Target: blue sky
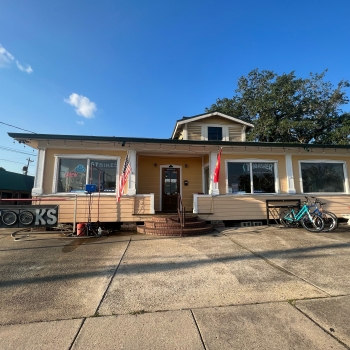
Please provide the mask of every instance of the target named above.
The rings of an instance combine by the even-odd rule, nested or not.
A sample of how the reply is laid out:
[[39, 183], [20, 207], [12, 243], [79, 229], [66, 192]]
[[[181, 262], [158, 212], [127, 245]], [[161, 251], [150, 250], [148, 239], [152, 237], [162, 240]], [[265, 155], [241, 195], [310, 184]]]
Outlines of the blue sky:
[[[325, 1], [319, 0], [288, 1], [274, 0], [209, 0], [193, 1], [127, 0], [74, 1], [60, 0], [3, 0], [0, 5], [0, 122], [39, 133], [170, 138], [176, 119], [201, 113], [218, 98], [232, 97], [239, 77], [247, 74], [254, 68], [272, 70], [279, 74], [295, 70], [298, 77], [305, 77], [311, 72], [319, 73], [328, 68], [326, 79], [335, 84], [342, 79], [350, 79], [349, 63], [350, 51], [350, 2], [346, 0]], [[6, 133], [22, 131], [0, 123], [0, 165], [7, 170], [20, 173], [28, 158], [35, 159], [35, 151], [15, 143]], [[34, 161], [30, 167], [29, 174], [35, 175]], [[30, 153], [19, 153], [12, 150]]]

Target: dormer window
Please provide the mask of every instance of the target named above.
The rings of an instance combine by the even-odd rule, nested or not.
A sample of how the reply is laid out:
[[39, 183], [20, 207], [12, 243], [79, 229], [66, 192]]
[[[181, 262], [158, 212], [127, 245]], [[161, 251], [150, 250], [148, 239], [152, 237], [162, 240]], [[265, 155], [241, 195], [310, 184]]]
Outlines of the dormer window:
[[211, 141], [222, 141], [223, 139], [222, 127], [208, 127], [208, 140]]
[[198, 115], [191, 117], [184, 117], [176, 122], [176, 124], [171, 139], [214, 141], [246, 141], [246, 133], [255, 126], [251, 124], [230, 116], [217, 112], [212, 113], [207, 113]]

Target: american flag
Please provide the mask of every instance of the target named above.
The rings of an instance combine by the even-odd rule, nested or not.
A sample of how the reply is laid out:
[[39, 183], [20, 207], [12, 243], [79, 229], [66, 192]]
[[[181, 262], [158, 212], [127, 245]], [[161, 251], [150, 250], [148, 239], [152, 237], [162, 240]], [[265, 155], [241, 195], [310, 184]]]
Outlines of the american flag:
[[117, 191], [117, 202], [119, 202], [121, 197], [123, 193], [124, 187], [131, 171], [131, 168], [129, 156], [127, 154], [123, 167], [122, 172], [120, 176], [119, 183], [119, 187]]

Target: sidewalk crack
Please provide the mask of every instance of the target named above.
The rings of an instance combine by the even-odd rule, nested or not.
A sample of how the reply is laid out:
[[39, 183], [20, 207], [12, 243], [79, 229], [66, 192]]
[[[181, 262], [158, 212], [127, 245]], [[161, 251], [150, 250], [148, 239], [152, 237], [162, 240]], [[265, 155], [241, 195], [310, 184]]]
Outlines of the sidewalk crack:
[[108, 291], [116, 274], [127, 251], [130, 245], [131, 241], [131, 236], [129, 240], [129, 241], [124, 251], [116, 268], [112, 276], [100, 301], [99, 304], [96, 309], [94, 315], [99, 315], [99, 310], [103, 302], [106, 297]]
[[207, 349], [205, 345], [205, 343], [203, 339], [202, 335], [200, 331], [199, 326], [195, 317], [193, 313], [192, 309], [190, 309], [191, 314], [196, 326], [196, 327], [198, 331], [199, 336], [202, 343], [203, 347], [205, 350]]
[[299, 309], [297, 305], [292, 305], [292, 307], [293, 307], [312, 322], [326, 333], [329, 335], [342, 345], [347, 349], [350, 350], [350, 347], [331, 333], [332, 331], [332, 329], [329, 331], [325, 328], [322, 326], [317, 322], [310, 316], [306, 313], [300, 309]]
[[75, 336], [72, 341], [70, 346], [68, 350], [71, 350], [77, 338], [80, 333], [83, 326], [86, 320], [86, 318], [83, 318], [79, 328]]

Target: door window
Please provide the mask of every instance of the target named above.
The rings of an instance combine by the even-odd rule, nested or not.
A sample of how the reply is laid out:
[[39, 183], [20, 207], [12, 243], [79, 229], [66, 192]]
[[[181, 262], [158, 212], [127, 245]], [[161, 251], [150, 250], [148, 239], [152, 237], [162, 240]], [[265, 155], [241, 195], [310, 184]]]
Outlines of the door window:
[[164, 193], [167, 195], [173, 195], [178, 193], [178, 181], [177, 177], [178, 173], [176, 169], [167, 169], [165, 170], [164, 179]]

